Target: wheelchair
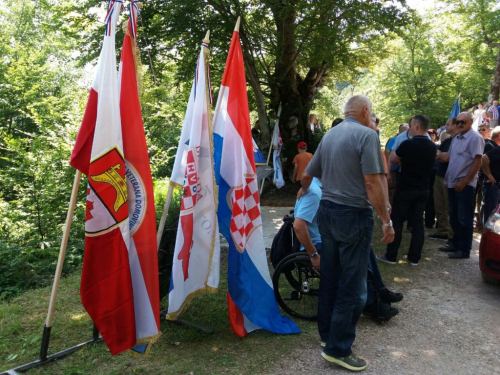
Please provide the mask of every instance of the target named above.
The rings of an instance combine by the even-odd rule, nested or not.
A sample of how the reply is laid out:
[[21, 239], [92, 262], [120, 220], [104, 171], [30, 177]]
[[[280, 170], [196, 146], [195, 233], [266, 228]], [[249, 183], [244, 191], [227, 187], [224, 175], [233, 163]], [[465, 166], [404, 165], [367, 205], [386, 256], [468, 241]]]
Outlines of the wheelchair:
[[[313, 267], [308, 254], [303, 251], [293, 252], [282, 259], [275, 268], [272, 280], [275, 296], [279, 305], [285, 312], [294, 317], [311, 321], [317, 319], [317, 311], [319, 287], [319, 272]], [[283, 220], [294, 222], [293, 211], [290, 211], [291, 216], [285, 216]], [[292, 241], [297, 241], [292, 230]]]
[[[294, 251], [282, 259], [275, 268], [272, 279], [275, 297], [280, 307], [291, 316], [308, 321], [312, 321], [317, 320], [317, 314], [320, 278], [320, 273], [312, 265], [309, 255], [304, 251]], [[381, 324], [391, 319], [378, 314], [370, 317], [376, 322]], [[293, 209], [290, 214], [282, 218], [284, 222], [294, 222]], [[367, 271], [367, 280], [368, 284], [373, 284], [373, 273], [369, 268]], [[379, 293], [375, 289], [375, 300], [378, 312], [381, 301]], [[292, 243], [298, 241], [293, 231], [291, 231]]]

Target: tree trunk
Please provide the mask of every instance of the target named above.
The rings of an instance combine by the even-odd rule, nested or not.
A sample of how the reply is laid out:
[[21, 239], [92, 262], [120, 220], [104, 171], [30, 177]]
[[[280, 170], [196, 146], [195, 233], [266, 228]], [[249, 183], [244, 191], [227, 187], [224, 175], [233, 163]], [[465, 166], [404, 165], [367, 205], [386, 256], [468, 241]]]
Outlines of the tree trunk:
[[495, 70], [494, 74], [494, 78], [490, 86], [489, 96], [488, 99], [488, 103], [491, 104], [494, 100], [498, 100], [499, 99], [500, 89], [500, 48], [498, 48]]

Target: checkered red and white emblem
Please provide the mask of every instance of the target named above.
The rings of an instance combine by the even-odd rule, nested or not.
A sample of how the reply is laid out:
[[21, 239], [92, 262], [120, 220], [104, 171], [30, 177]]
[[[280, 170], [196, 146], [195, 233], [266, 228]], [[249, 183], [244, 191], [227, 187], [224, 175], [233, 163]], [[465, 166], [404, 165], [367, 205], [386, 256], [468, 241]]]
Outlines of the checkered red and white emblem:
[[242, 188], [234, 189], [231, 196], [232, 210], [232, 214], [230, 230], [235, 243], [240, 249], [242, 251], [244, 250], [248, 239], [253, 229], [261, 225], [261, 215], [259, 203], [259, 196], [258, 185], [255, 177], [251, 177], [249, 178], [245, 178], [245, 184]]

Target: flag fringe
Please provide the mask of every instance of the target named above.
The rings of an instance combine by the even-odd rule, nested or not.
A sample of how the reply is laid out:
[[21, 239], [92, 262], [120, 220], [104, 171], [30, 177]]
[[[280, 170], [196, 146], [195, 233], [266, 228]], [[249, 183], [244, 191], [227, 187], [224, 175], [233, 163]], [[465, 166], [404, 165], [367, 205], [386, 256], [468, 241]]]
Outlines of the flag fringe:
[[128, 26], [130, 20], [126, 20], [122, 25], [122, 28], [125, 34], [129, 36], [131, 41], [132, 47], [132, 52], [134, 61], [136, 76], [137, 86], [138, 92], [139, 98], [143, 92], [142, 77], [142, 63], [140, 57], [140, 49], [139, 51], [137, 40], [133, 38], [131, 34]]
[[166, 315], [165, 319], [173, 321], [178, 319], [181, 315], [183, 315], [191, 303], [193, 299], [199, 295], [209, 292], [212, 293], [218, 293], [218, 288], [212, 287], [207, 285], [203, 288], [195, 291], [188, 295], [181, 306], [177, 311], [169, 313]]
[[149, 337], [139, 338], [136, 342], [135, 346], [147, 344], [146, 350], [144, 353], [140, 353], [136, 352], [131, 349], [127, 351], [135, 357], [142, 357], [149, 354], [149, 353], [151, 349], [152, 345], [158, 341], [162, 334], [160, 330], [157, 334]]

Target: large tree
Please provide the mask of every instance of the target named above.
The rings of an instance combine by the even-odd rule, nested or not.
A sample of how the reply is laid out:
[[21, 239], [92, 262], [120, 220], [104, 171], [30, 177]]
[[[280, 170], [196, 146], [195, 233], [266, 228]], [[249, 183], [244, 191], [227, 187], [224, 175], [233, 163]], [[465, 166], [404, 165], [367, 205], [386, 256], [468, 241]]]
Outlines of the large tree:
[[[311, 134], [307, 131], [308, 115], [314, 101], [315, 94], [327, 76], [343, 77], [356, 74], [358, 70], [372, 62], [371, 51], [380, 48], [379, 39], [381, 35], [404, 24], [405, 16], [399, 4], [405, 1], [331, 0], [303, 1], [279, 0], [242, 1], [232, 0], [195, 0], [187, 2], [182, 0], [152, 0], [145, 3], [142, 14], [146, 34], [151, 44], [151, 52], [158, 68], [169, 59], [174, 59], [178, 62], [179, 78], [183, 80], [191, 77], [198, 48], [207, 29], [212, 31], [212, 78], [215, 83], [219, 82], [233, 29], [238, 16], [242, 17], [240, 32], [248, 83], [252, 88], [251, 104], [256, 108], [262, 131], [262, 144], [269, 144], [269, 132], [267, 112], [270, 108], [276, 111], [281, 102], [283, 107], [281, 122], [282, 134], [286, 141], [293, 138], [309, 140]], [[295, 134], [288, 125], [292, 115], [299, 119]]]
[[495, 65], [489, 90], [488, 102], [490, 103], [494, 100], [499, 98], [500, 92], [500, 8], [498, 0], [446, 0], [446, 3], [452, 7], [450, 11], [461, 16], [470, 38], [477, 44], [483, 44], [489, 47], [494, 53], [496, 57]]

